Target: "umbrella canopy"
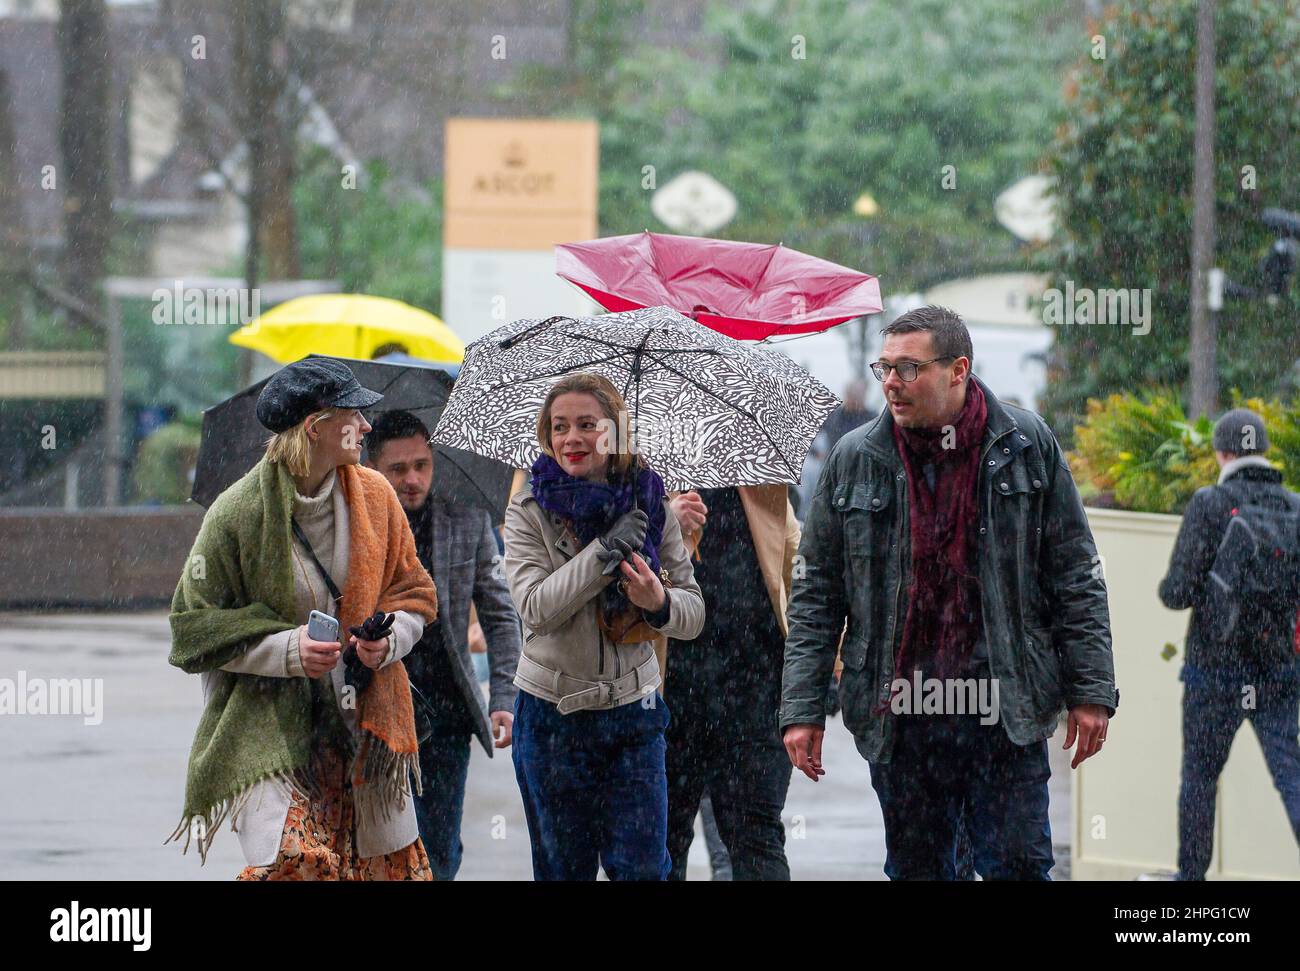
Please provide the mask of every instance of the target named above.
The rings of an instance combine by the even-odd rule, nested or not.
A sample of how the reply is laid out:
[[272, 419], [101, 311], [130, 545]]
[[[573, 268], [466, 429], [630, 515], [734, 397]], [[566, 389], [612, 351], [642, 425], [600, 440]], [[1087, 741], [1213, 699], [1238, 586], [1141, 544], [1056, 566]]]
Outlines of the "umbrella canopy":
[[[255, 403], [266, 381], [262, 381], [205, 411], [192, 499], [204, 507], [255, 465], [264, 453], [270, 433], [256, 420]], [[440, 370], [342, 358], [363, 386], [384, 394], [384, 400], [364, 411], [370, 419], [385, 411], [408, 410], [420, 418], [429, 429], [436, 426], [452, 390], [452, 378]], [[490, 511], [494, 522], [501, 522], [508, 499], [513, 470], [489, 458], [454, 448], [434, 446], [433, 495], [451, 502], [477, 505]]]
[[535, 436], [536, 417], [552, 384], [560, 375], [593, 370], [610, 378], [623, 394], [629, 411], [627, 425], [648, 464], [663, 477], [669, 489], [798, 482], [804, 457], [818, 430], [840, 401], [823, 385], [784, 355], [727, 338], [664, 306], [589, 318], [523, 319], [500, 328], [470, 344], [457, 383], [433, 436], [435, 442], [471, 450], [516, 467], [527, 468], [541, 452]]
[[368, 360], [384, 345], [396, 344], [412, 356], [431, 361], [459, 362], [464, 358], [464, 343], [437, 316], [397, 300], [359, 294], [325, 294], [300, 297], [281, 304], [262, 314], [230, 336], [230, 342], [263, 353], [283, 365], [313, 354]]
[[785, 247], [646, 232], [556, 246], [556, 274], [580, 287], [607, 310], [618, 312], [653, 306], [668, 306], [723, 334], [738, 339], [760, 340], [773, 335], [818, 332], [858, 316], [879, 312], [883, 307], [877, 278]]

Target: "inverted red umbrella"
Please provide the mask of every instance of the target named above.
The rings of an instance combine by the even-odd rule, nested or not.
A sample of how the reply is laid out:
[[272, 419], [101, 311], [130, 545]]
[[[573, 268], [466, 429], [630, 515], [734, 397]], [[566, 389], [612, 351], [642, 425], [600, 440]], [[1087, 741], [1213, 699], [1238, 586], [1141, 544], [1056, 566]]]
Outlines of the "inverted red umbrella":
[[668, 306], [731, 338], [758, 340], [774, 335], [818, 332], [853, 318], [883, 310], [877, 278], [779, 245], [768, 245], [646, 232], [556, 246], [556, 274], [580, 287], [608, 311], [620, 312], [654, 306]]

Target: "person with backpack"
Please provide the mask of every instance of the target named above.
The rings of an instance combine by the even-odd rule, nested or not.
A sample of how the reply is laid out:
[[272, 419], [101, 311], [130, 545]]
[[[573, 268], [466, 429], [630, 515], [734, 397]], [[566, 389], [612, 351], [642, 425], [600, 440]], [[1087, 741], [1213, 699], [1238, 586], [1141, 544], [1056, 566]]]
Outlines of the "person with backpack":
[[1300, 706], [1300, 660], [1294, 640], [1300, 603], [1300, 497], [1282, 487], [1282, 476], [1263, 456], [1270, 444], [1261, 416], [1246, 409], [1233, 409], [1220, 418], [1214, 427], [1213, 444], [1221, 470], [1218, 483], [1198, 490], [1187, 507], [1168, 570], [1158, 589], [1162, 603], [1174, 610], [1192, 608], [1181, 679], [1184, 683], [1182, 780], [1178, 806], [1179, 834], [1178, 880], [1204, 880], [1212, 854], [1216, 788], [1237, 730], [1249, 718], [1297, 839], [1300, 844], [1300, 743], [1296, 740]]

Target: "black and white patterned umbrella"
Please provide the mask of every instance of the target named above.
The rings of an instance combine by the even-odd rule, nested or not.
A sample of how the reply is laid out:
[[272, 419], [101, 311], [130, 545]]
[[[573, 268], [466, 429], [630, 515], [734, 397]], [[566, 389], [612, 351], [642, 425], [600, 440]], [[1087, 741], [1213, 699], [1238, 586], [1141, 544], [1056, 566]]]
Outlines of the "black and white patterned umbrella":
[[730, 339], [664, 306], [586, 318], [520, 319], [469, 344], [456, 384], [432, 438], [435, 443], [464, 449], [525, 469], [541, 454], [535, 435], [537, 416], [549, 389], [559, 377], [575, 372], [592, 371], [605, 375], [621, 390], [628, 407], [627, 427], [635, 446], [670, 489], [798, 482], [804, 457], [820, 427], [840, 400], [790, 358], [761, 347]]

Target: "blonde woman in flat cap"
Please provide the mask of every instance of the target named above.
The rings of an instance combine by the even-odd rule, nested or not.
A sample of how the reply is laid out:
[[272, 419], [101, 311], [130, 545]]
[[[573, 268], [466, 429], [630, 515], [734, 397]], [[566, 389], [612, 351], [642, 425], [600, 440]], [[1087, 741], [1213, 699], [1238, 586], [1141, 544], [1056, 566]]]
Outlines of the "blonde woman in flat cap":
[[[269, 381], [258, 400], [257, 419], [273, 433], [263, 460], [216, 499], [208, 510], [172, 602], [172, 664], [202, 676], [206, 703], [190, 756], [183, 818], [172, 838], [195, 836], [204, 859], [218, 827], [229, 817], [247, 860], [240, 880], [429, 880], [432, 876], [418, 833], [411, 793], [420, 786], [417, 742], [409, 683], [401, 660], [438, 612], [434, 584], [417, 559], [414, 541], [395, 493], [381, 474], [359, 465], [363, 435], [371, 428], [361, 412], [383, 396], [362, 387], [345, 363], [310, 358], [283, 368]], [[307, 635], [311, 611], [326, 613], [339, 622], [338, 640], [318, 640]]]

